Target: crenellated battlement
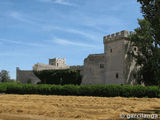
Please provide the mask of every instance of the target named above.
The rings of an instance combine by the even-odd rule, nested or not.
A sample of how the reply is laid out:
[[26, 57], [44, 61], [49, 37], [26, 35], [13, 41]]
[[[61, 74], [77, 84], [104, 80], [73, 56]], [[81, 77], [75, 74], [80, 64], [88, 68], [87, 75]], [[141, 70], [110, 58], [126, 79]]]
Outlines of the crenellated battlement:
[[110, 35], [104, 36], [104, 41], [103, 42], [105, 43], [110, 41], [117, 40], [121, 38], [125, 38], [128, 37], [129, 33], [128, 35], [128, 31], [124, 30], [123, 31], [115, 33]]

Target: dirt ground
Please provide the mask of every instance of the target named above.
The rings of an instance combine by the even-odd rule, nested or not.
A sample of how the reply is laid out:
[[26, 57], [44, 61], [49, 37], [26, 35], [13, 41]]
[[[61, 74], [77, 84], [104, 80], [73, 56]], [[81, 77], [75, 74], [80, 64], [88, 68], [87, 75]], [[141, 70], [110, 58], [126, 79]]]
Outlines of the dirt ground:
[[160, 99], [156, 98], [132, 98], [112, 97], [108, 98], [102, 97], [84, 97], [78, 96], [80, 97], [72, 96], [56, 96], [31, 95], [7, 95], [3, 94], [5, 95], [0, 95], [0, 120], [123, 120], [120, 117], [121, 114], [127, 115], [132, 114], [146, 114], [144, 113], [151, 114], [158, 114], [160, 119]]

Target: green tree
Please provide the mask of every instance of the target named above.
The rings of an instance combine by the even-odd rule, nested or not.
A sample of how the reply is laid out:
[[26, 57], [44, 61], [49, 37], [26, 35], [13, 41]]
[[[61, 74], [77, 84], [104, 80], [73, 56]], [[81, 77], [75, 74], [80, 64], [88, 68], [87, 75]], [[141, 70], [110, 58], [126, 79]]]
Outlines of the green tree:
[[[137, 82], [140, 83], [145, 83], [145, 85], [155, 85], [159, 84], [160, 73], [160, 69], [157, 62], [157, 58], [160, 58], [160, 56], [156, 56], [158, 55], [160, 55], [160, 50], [160, 49], [155, 47], [154, 42], [153, 44], [154, 38], [152, 37], [152, 33], [150, 32], [151, 28], [151, 24], [148, 21], [144, 20], [138, 20], [140, 27], [136, 29], [135, 28], [135, 33], [130, 35], [129, 39], [131, 42], [131, 48], [135, 47], [135, 45], [138, 49], [135, 53], [134, 49], [130, 49], [130, 53], [129, 54], [135, 59], [137, 67], [138, 66], [142, 66], [138, 69], [137, 74]], [[155, 52], [159, 52], [157, 55], [155, 53]], [[155, 51], [155, 49], [158, 49], [158, 51]]]
[[[155, 48], [153, 54], [155, 54], [156, 57], [156, 55], [158, 56], [159, 51], [158, 47], [160, 46], [160, 0], [136, 0], [142, 5], [141, 7], [141, 11], [144, 17], [150, 24], [150, 32], [152, 36], [153, 40], [154, 45], [155, 43]], [[158, 58], [157, 56], [158, 63], [159, 62], [160, 62]]]
[[5, 70], [2, 70], [0, 73], [0, 81], [3, 82], [9, 82], [10, 80], [9, 72]]
[[132, 34], [129, 38], [129, 39], [131, 42], [132, 47], [135, 46], [137, 46], [138, 50], [139, 51], [135, 52], [132, 50], [131, 49], [131, 54], [134, 58], [136, 60], [137, 66], [141, 66], [139, 70], [138, 71], [138, 81], [139, 83], [143, 82], [147, 85], [160, 85], [160, 47], [159, 49], [160, 43], [160, 0], [136, 0], [142, 5], [141, 7], [141, 11], [144, 17], [144, 20], [138, 20], [139, 22], [140, 27], [136, 29], [135, 30], [135, 34]]
[[153, 51], [154, 61], [152, 62], [157, 63], [155, 67], [154, 73], [155, 75], [155, 79], [158, 81], [160, 79], [159, 74], [160, 74], [160, 70], [158, 69], [160, 62], [160, 49], [159, 51], [160, 43], [160, 0], [136, 0], [142, 5], [141, 7], [142, 13], [144, 17], [150, 24], [150, 32], [152, 36], [154, 45], [154, 49]]
[[154, 39], [155, 43], [155, 47], [158, 47], [156, 46], [160, 45], [160, 0], [136, 0], [142, 5], [141, 8], [142, 13], [144, 17], [148, 22], [149, 20], [149, 22], [151, 26], [151, 30], [150, 30], [152, 34], [152, 36]]

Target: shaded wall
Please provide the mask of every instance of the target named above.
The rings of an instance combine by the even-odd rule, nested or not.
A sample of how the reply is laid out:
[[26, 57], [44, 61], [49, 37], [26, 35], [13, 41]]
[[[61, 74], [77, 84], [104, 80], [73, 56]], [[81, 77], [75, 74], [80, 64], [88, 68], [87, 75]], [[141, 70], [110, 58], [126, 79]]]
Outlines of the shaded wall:
[[40, 79], [34, 75], [33, 71], [31, 70], [20, 70], [18, 67], [16, 70], [16, 81], [19, 81], [24, 84], [27, 83], [36, 84], [41, 81], [40, 80]]
[[84, 61], [84, 65], [82, 73], [83, 77], [82, 78], [82, 84], [104, 84], [104, 54], [91, 54], [93, 55], [89, 55]]

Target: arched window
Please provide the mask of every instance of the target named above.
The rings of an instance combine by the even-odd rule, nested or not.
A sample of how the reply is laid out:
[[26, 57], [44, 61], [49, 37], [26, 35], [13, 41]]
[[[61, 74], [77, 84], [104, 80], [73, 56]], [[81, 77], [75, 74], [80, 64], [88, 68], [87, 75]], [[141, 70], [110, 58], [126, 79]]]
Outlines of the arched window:
[[119, 74], [117, 72], [116, 74], [116, 78], [118, 79], [119, 78]]

